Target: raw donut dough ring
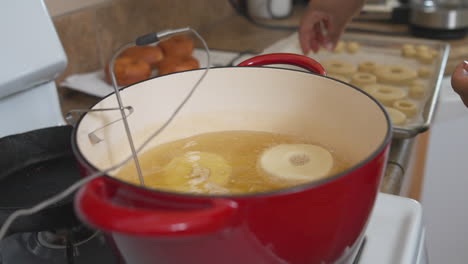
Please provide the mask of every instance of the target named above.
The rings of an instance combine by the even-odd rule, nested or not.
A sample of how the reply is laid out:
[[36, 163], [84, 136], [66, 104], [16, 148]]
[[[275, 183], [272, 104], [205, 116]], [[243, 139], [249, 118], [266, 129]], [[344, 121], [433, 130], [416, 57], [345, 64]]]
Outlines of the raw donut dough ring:
[[322, 63], [323, 67], [325, 68], [328, 73], [342, 75], [346, 77], [349, 77], [357, 71], [356, 66], [350, 63], [342, 61], [334, 60], [330, 61], [326, 61]]
[[362, 72], [373, 73], [377, 66], [378, 65], [374, 62], [370, 61], [365, 61], [361, 63], [360, 63], [358, 67], [359, 72]]
[[404, 125], [406, 122], [406, 115], [402, 112], [398, 110], [391, 107], [386, 107], [387, 112], [389, 115], [393, 125]]
[[369, 94], [378, 100], [378, 101], [387, 106], [393, 106], [394, 102], [398, 100], [400, 100], [406, 97], [407, 93], [404, 89], [396, 87], [385, 85], [375, 85], [370, 87], [368, 86], [367, 85], [365, 89], [371, 89], [367, 91]]
[[362, 89], [364, 86], [377, 83], [377, 79], [376, 76], [370, 73], [357, 72], [359, 73], [355, 73], [352, 77], [350, 84], [354, 85], [359, 88]]
[[345, 76], [337, 74], [329, 74], [326, 76], [333, 78], [347, 83], [349, 82], [349, 78]]
[[380, 66], [375, 69], [374, 73], [377, 77], [378, 81], [384, 84], [390, 84], [399, 85], [403, 84], [408, 83], [417, 78], [417, 72], [411, 69], [404, 66], [396, 65], [387, 65], [383, 66]]
[[393, 103], [393, 108], [394, 108], [404, 113], [406, 116], [411, 117], [415, 116], [417, 112], [418, 109], [416, 104], [414, 102], [407, 100], [398, 100]]

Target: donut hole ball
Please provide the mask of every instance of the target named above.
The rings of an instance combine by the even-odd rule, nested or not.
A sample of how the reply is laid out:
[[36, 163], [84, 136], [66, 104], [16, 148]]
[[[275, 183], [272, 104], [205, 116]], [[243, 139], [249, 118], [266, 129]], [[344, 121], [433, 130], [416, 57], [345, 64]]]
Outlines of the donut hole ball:
[[346, 44], [344, 41], [339, 41], [335, 47], [335, 50], [334, 48], [333, 53], [341, 53], [345, 50]]
[[191, 56], [194, 49], [194, 40], [189, 37], [185, 35], [177, 35], [165, 40], [163, 40], [159, 45], [161, 48], [165, 56], [170, 57], [187, 57]]
[[360, 63], [358, 67], [358, 71], [362, 72], [371, 73], [376, 69], [377, 65], [375, 62], [369, 61], [365, 61], [361, 63]]
[[425, 64], [432, 64], [434, 60], [434, 56], [428, 51], [421, 51], [417, 53], [417, 57], [419, 62]]
[[417, 45], [415, 48], [417, 52], [425, 52], [429, 51], [430, 47], [429, 49], [429, 46], [421, 44], [422, 45]]
[[431, 70], [427, 67], [423, 67], [425, 66], [421, 67], [420, 67], [418, 71], [418, 76], [421, 78], [428, 78], [431, 74]]
[[426, 89], [422, 83], [416, 83], [409, 86], [409, 97], [415, 99], [421, 99], [425, 96], [426, 92]]
[[404, 57], [415, 57], [416, 53], [416, 49], [415, 49], [414, 45], [408, 44], [404, 44], [406, 45], [403, 45], [401, 50], [403, 58]]
[[360, 45], [358, 42], [354, 41], [351, 41], [347, 43], [346, 48], [348, 52], [349, 53], [353, 54], [359, 51], [361, 46]]
[[416, 115], [418, 110], [417, 106], [414, 102], [407, 100], [398, 100], [393, 103], [393, 108], [394, 108], [402, 112], [408, 117], [412, 117]]

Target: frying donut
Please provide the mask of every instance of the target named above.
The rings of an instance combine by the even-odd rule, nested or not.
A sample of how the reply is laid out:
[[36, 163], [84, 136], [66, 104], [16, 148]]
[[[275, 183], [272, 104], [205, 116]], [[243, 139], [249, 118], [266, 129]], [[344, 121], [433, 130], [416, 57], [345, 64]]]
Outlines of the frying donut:
[[406, 115], [402, 112], [398, 110], [391, 107], [386, 107], [387, 112], [389, 115], [393, 125], [404, 125], [406, 121]]
[[408, 100], [398, 100], [393, 103], [393, 107], [398, 110], [404, 113], [406, 116], [411, 117], [415, 116], [417, 112], [417, 106], [415, 103]]
[[378, 81], [385, 84], [390, 84], [399, 85], [408, 83], [413, 80], [417, 78], [417, 72], [407, 67], [399, 65], [386, 65], [384, 66], [380, 66], [375, 69], [374, 73], [377, 77]]
[[406, 97], [407, 93], [404, 89], [387, 85], [376, 84], [372, 85], [365, 86], [364, 90], [366, 91], [372, 96], [378, 100], [378, 101], [387, 106], [393, 106], [394, 102], [398, 100], [400, 100]]
[[377, 82], [376, 76], [370, 73], [368, 73], [358, 72], [353, 75], [350, 83], [353, 85], [354, 85], [359, 88], [361, 88], [367, 85], [378, 83]]
[[350, 63], [342, 61], [334, 60], [330, 61], [326, 61], [322, 63], [323, 66], [326, 70], [328, 72], [331, 74], [338, 74], [347, 77], [349, 77], [357, 71], [356, 66]]
[[374, 62], [370, 61], [365, 61], [361, 63], [360, 63], [358, 67], [359, 72], [362, 72], [373, 73], [377, 66], [378, 65]]

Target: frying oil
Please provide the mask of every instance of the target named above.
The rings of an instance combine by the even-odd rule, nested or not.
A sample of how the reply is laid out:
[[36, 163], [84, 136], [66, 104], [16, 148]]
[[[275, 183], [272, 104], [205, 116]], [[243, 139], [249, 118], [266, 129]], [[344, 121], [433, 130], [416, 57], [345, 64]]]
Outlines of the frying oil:
[[[159, 145], [147, 151], [139, 156], [140, 165], [143, 173], [146, 187], [171, 191], [198, 193], [219, 194], [234, 193], [232, 194], [263, 192], [281, 189], [299, 184], [296, 182], [280, 181], [273, 179], [260, 168], [258, 161], [263, 152], [270, 147], [281, 144], [311, 144], [320, 145], [315, 142], [302, 138], [286, 135], [266, 132], [244, 131], [222, 131], [202, 134]], [[137, 173], [133, 161], [120, 170], [116, 177], [132, 183], [139, 184]], [[351, 166], [333, 150], [322, 145], [333, 155], [333, 167], [328, 175], [333, 175], [347, 169]]]

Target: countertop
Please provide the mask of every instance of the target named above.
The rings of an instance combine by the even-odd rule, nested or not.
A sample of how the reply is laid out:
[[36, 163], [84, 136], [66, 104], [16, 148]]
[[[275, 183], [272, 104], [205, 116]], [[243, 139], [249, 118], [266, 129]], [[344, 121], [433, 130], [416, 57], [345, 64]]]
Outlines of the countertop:
[[[261, 21], [257, 20], [262, 26], [256, 25], [242, 17], [238, 15], [234, 14], [215, 24], [205, 27], [199, 31], [206, 41], [211, 49], [215, 49], [242, 52], [251, 52], [256, 53], [261, 51], [275, 42], [292, 34], [299, 23], [302, 12], [302, 8], [296, 8], [290, 18], [281, 20], [273, 21]], [[399, 194], [407, 161], [408, 161], [413, 143], [413, 139], [405, 140], [398, 139], [393, 141], [388, 166], [381, 187], [381, 191], [393, 194]], [[98, 98], [91, 96], [65, 88], [59, 87], [60, 99], [63, 113], [65, 114], [72, 109], [84, 109], [88, 108], [97, 102]], [[353, 22], [350, 26], [350, 28], [361, 33], [370, 31], [391, 32], [394, 34], [409, 35], [408, 31], [406, 27], [401, 25], [390, 25], [386, 23]], [[462, 40], [455, 43], [465, 43]], [[457, 58], [455, 55], [451, 58]]]

